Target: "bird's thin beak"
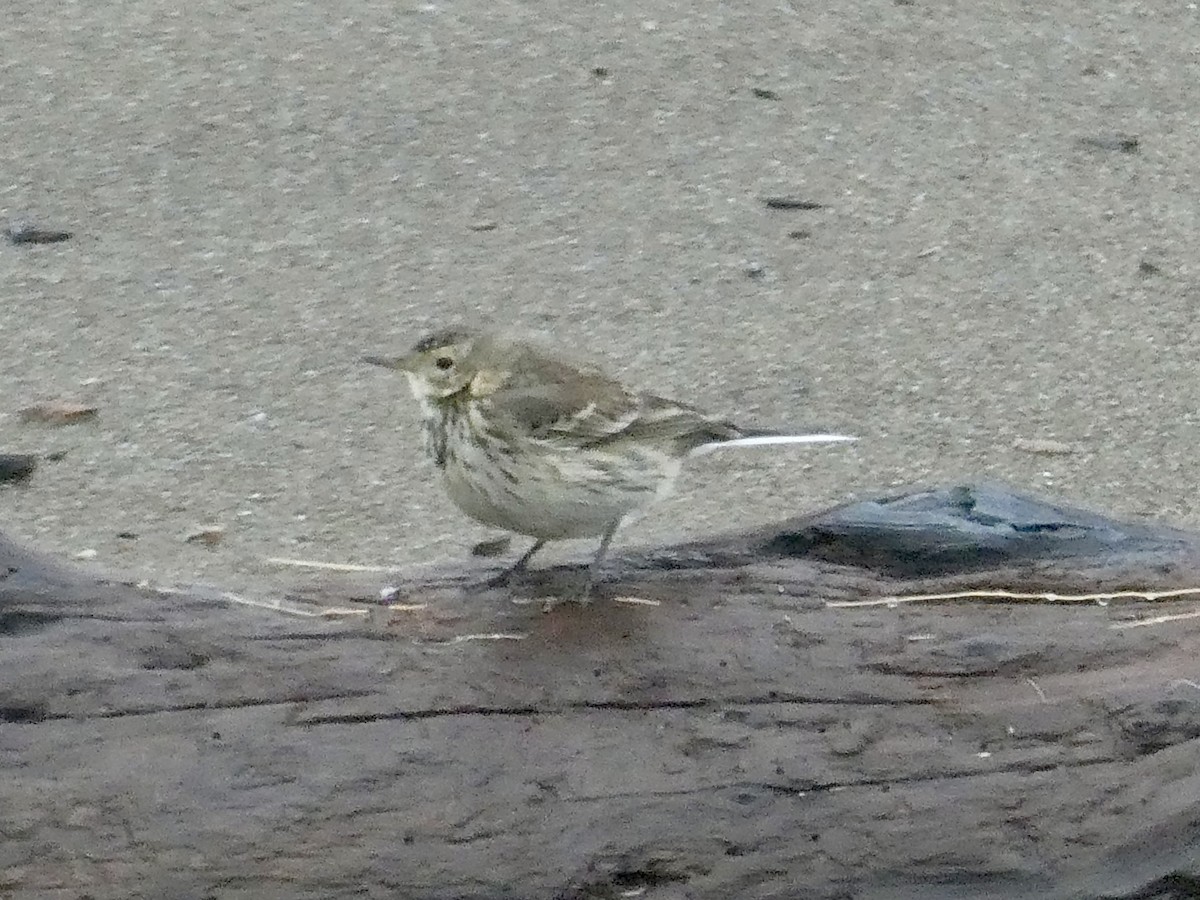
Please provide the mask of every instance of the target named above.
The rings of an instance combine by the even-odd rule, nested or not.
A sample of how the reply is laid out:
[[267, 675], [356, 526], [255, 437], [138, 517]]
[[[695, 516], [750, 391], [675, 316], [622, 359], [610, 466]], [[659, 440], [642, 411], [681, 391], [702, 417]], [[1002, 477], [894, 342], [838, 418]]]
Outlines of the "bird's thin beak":
[[362, 356], [362, 362], [395, 370], [402, 370], [407, 368], [408, 356], [392, 357], [387, 357], [372, 355]]

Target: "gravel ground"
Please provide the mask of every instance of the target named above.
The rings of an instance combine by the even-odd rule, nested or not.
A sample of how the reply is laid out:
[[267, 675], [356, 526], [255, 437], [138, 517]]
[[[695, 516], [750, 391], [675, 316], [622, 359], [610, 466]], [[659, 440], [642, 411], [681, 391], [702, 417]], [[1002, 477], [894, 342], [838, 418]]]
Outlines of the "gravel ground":
[[[446, 501], [421, 453], [416, 411], [401, 377], [357, 363], [360, 353], [402, 350], [433, 323], [483, 320], [547, 331], [603, 360], [629, 381], [763, 426], [818, 425], [860, 434], [858, 446], [717, 455], [697, 460], [672, 499], [622, 533], [623, 544], [668, 541], [812, 510], [890, 485], [990, 477], [1118, 514], [1199, 526], [1196, 402], [1198, 171], [1196, 4], [875, 2], [764, 4], [437, 2], [127, 2], [115, 5], [9, 0], [0, 23], [0, 220], [72, 232], [61, 244], [0, 243], [0, 452], [64, 453], [22, 485], [0, 488], [0, 528], [15, 538], [154, 580], [264, 586], [281, 577], [268, 556], [399, 566], [461, 557], [489, 532], [466, 521]], [[50, 397], [96, 404], [95, 420], [59, 427], [22, 421], [19, 409]], [[225, 529], [216, 547], [184, 540], [204, 524]], [[769, 197], [811, 201], [817, 209], [771, 209]], [[582, 559], [592, 545], [565, 544], [561, 552]]]

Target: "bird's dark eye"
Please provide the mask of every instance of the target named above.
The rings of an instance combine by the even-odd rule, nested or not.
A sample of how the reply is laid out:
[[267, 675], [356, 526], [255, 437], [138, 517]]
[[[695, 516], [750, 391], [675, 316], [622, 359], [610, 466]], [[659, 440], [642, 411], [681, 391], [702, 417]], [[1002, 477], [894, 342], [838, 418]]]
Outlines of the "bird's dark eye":
[[447, 370], [453, 367], [454, 363], [453, 359], [447, 356], [442, 356], [435, 359], [435, 364], [438, 369]]

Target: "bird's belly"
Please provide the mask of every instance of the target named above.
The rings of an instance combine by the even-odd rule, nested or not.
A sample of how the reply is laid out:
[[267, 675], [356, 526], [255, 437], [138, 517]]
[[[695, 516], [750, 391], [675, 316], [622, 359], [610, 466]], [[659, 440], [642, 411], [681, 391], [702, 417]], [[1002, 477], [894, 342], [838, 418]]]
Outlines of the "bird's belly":
[[563, 451], [529, 443], [517, 452], [496, 456], [494, 450], [486, 452], [480, 446], [459, 442], [453, 452], [447, 455], [443, 469], [444, 486], [452, 501], [466, 514], [485, 524], [541, 539], [552, 540], [601, 536], [609, 526], [662, 495], [678, 470], [677, 461], [648, 456], [617, 455], [578, 449]]

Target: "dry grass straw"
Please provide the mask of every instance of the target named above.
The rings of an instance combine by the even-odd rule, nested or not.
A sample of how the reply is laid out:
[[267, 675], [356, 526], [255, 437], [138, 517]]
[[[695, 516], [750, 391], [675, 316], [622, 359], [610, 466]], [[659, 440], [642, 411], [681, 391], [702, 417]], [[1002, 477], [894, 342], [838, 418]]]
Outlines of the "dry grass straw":
[[1081, 594], [1062, 594], [1055, 592], [1019, 592], [995, 589], [986, 589], [933, 594], [894, 595], [857, 601], [827, 601], [826, 606], [832, 608], [847, 608], [881, 606], [894, 607], [903, 604], [918, 602], [934, 602], [967, 599], [1007, 600], [1057, 603], [1075, 603], [1090, 602], [1103, 605], [1110, 601], [1127, 599], [1153, 602], [1166, 599], [1174, 599], [1190, 596], [1200, 597], [1200, 588], [1187, 588], [1165, 591], [1127, 591]]
[[[1103, 606], [1114, 600], [1127, 600], [1153, 602], [1200, 596], [1200, 588], [1183, 588], [1163, 591], [1123, 591], [1077, 594], [1065, 594], [1054, 592], [1020, 592], [996, 589], [986, 589], [941, 593], [898, 595], [851, 601], [825, 601], [828, 608], [888, 607], [895, 608], [902, 604], [964, 600], [991, 600], [1054, 603], [1092, 603]], [[1113, 629], [1124, 629], [1150, 626], [1200, 617], [1200, 610], [1182, 613], [1161, 615], [1134, 621], [1112, 623], [1109, 627]]]

